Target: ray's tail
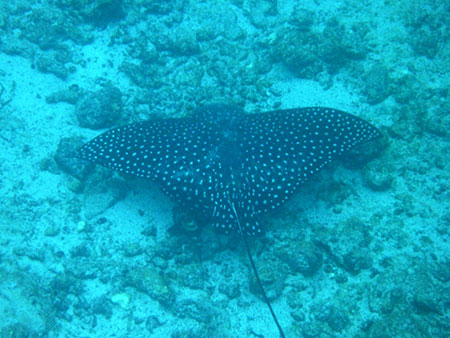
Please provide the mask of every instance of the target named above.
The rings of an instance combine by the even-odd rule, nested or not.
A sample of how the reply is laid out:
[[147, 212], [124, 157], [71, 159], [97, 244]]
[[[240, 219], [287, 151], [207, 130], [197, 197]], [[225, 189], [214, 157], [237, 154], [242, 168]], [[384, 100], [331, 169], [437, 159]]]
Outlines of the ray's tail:
[[249, 259], [257, 281], [263, 295], [265, 301], [269, 309], [273, 319], [279, 331], [281, 338], [286, 338], [280, 324], [279, 323], [275, 313], [268, 298], [264, 288], [261, 281], [253, 259], [250, 250], [246, 234], [243, 230], [236, 210], [233, 203], [230, 204], [236, 217], [237, 222], [240, 234], [243, 239], [247, 252]]

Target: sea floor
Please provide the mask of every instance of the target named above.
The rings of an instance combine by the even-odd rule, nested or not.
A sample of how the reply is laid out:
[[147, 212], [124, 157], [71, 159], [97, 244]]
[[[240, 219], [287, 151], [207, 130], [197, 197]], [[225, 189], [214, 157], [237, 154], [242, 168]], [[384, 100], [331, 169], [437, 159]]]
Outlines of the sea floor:
[[184, 116], [203, 103], [222, 102], [239, 105], [249, 112], [309, 106], [330, 106], [358, 115], [382, 129], [386, 140], [385, 148], [368, 163], [339, 162], [320, 173], [283, 206], [262, 218], [267, 235], [249, 241], [255, 262], [286, 337], [450, 337], [450, 138], [449, 91], [450, 55], [449, 4], [433, 1], [304, 1], [226, 0], [214, 2], [194, 1], [88, 1], [59, 1], [0, 3], [0, 219], [0, 337], [275, 337], [279, 334], [259, 291], [243, 244], [237, 236], [218, 235], [208, 227], [199, 232], [174, 230], [173, 209], [177, 206], [151, 182], [122, 176], [102, 168], [79, 169], [69, 150], [113, 126], [157, 117]]

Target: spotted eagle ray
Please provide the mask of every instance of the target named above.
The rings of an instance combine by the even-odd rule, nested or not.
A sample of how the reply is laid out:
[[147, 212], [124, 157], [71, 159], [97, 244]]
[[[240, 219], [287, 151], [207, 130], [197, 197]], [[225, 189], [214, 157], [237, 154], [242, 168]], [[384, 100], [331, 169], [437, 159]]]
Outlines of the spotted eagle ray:
[[189, 117], [158, 119], [127, 125], [108, 130], [87, 143], [78, 150], [76, 156], [114, 170], [135, 176], [150, 179], [158, 183], [163, 191], [177, 203], [207, 218], [214, 227], [226, 233], [237, 232], [244, 240], [250, 261], [265, 300], [282, 338], [284, 334], [272, 308], [261, 283], [247, 243], [247, 237], [261, 234], [262, 230], [258, 220], [259, 215], [279, 206], [293, 194], [297, 188], [325, 166], [360, 144], [380, 137], [381, 133], [376, 127], [358, 117], [336, 109], [320, 107], [311, 107], [247, 114], [240, 108], [227, 105], [214, 104], [203, 107]]

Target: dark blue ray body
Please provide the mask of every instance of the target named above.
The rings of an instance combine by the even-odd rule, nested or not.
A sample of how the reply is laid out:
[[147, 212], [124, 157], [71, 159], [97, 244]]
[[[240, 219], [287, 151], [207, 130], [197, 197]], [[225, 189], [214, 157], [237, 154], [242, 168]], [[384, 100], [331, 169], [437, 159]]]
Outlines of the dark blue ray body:
[[257, 220], [258, 215], [278, 206], [289, 198], [301, 184], [327, 164], [358, 145], [381, 136], [379, 130], [367, 122], [353, 115], [334, 109], [317, 107], [282, 110], [253, 114], [246, 114], [238, 108], [222, 105], [211, 105], [200, 110], [191, 117], [162, 119], [133, 124], [109, 130], [84, 145], [77, 153], [78, 157], [124, 173], [151, 179], [159, 183], [163, 191], [176, 202], [203, 214], [218, 228], [226, 231], [237, 230], [236, 211], [239, 216], [241, 225], [249, 236], [262, 232]]

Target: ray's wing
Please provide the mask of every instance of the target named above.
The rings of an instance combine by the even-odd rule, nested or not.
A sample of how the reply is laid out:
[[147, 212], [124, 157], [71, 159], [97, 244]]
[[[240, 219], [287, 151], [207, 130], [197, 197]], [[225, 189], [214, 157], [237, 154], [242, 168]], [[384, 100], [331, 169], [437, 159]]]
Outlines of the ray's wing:
[[278, 206], [290, 197], [299, 185], [303, 183], [322, 168], [343, 154], [358, 145], [381, 136], [379, 130], [369, 123], [353, 115], [335, 109], [316, 107], [266, 112], [268, 113], [249, 114], [242, 126], [243, 137], [241, 145], [245, 154], [244, 169], [247, 177], [244, 191], [247, 195], [243, 209], [258, 214]]
[[159, 183], [163, 191], [179, 203], [192, 205], [198, 207], [210, 198], [212, 178], [215, 168], [207, 165], [213, 146], [217, 139], [216, 131], [211, 124], [202, 122], [191, 118], [175, 119], [171, 118], [132, 124], [112, 129], [98, 136], [81, 147], [77, 152], [76, 156], [114, 170], [135, 176], [151, 179]]

